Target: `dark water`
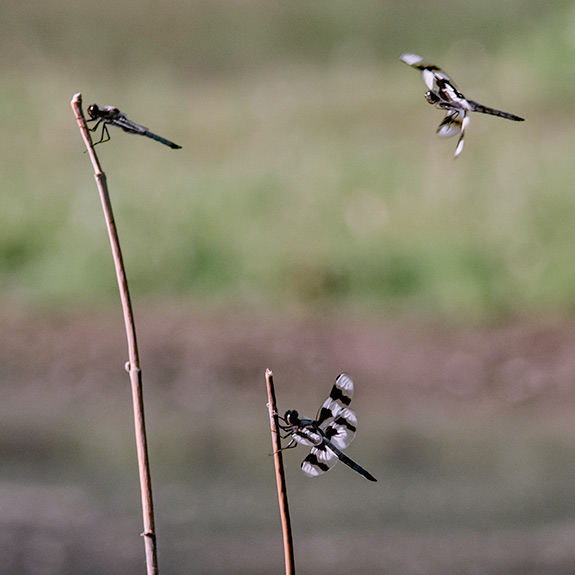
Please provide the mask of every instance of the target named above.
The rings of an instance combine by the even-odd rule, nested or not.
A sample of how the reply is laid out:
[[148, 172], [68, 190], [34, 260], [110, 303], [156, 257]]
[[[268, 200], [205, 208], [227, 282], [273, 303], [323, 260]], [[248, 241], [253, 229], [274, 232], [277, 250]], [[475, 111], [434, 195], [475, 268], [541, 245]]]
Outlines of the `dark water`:
[[[141, 326], [141, 346], [161, 573], [229, 574], [282, 572], [283, 566], [281, 536], [265, 395], [264, 367], [273, 367], [279, 406], [313, 416], [336, 375], [345, 369], [356, 380], [355, 406], [361, 427], [348, 453], [380, 480], [369, 483], [341, 464], [324, 476], [308, 480], [298, 468], [307, 451], [301, 446], [285, 455], [298, 572], [320, 574], [341, 572], [401, 574], [518, 573], [572, 573], [575, 562], [575, 504], [572, 492], [575, 463], [571, 418], [573, 408], [571, 347], [575, 337], [571, 328], [530, 325], [459, 329], [370, 322], [355, 325], [335, 319], [315, 324], [282, 321], [273, 327], [246, 317], [213, 322], [201, 317], [179, 317], [175, 334], [172, 318], [152, 314]], [[125, 574], [146, 572], [128, 380], [123, 369], [124, 344], [105, 318], [90, 316], [17, 323], [0, 344], [0, 362], [4, 401], [0, 408], [0, 558], [3, 574], [34, 575], [92, 573]]]

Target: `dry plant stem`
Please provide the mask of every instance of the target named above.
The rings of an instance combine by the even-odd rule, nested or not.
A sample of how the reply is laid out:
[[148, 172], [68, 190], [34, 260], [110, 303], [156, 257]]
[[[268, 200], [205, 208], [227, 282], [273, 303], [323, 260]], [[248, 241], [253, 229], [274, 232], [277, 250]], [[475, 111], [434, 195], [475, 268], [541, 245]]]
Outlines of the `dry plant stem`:
[[128, 345], [129, 360], [126, 367], [130, 377], [132, 392], [136, 441], [142, 502], [144, 530], [143, 535], [145, 543], [147, 575], [158, 575], [158, 570], [156, 540], [153, 505], [151, 479], [148, 455], [144, 413], [142, 382], [138, 353], [134, 318], [130, 298], [127, 280], [118, 236], [107, 186], [106, 176], [101, 169], [100, 164], [93, 147], [91, 137], [82, 110], [82, 96], [78, 93], [73, 98], [71, 104], [95, 171], [95, 177], [101, 200], [111, 244], [125, 322]]
[[272, 370], [266, 369], [266, 381], [268, 397], [268, 404], [275, 470], [283, 535], [286, 575], [295, 575], [295, 568], [294, 553], [287, 492], [281, 447], [275, 394]]

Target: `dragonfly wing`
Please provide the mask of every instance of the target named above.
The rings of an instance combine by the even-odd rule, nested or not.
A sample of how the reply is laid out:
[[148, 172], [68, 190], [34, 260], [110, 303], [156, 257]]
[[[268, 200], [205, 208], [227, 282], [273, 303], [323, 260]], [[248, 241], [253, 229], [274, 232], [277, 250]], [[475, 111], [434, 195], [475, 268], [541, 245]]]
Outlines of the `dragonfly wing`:
[[413, 67], [421, 70], [421, 69], [425, 68], [422, 57], [416, 54], [410, 53], [405, 53], [400, 56], [400, 59], [405, 63]]
[[435, 73], [435, 91], [442, 102], [444, 106], [451, 106], [454, 108], [460, 108], [470, 110], [471, 106], [462, 93], [457, 88], [452, 80], [445, 73], [439, 72], [441, 73]]
[[423, 79], [429, 89], [430, 90], [434, 90], [434, 81], [435, 77], [434, 72], [435, 70], [440, 71], [440, 69], [436, 66], [425, 63], [422, 57], [415, 54], [408, 53], [402, 55], [400, 58], [403, 62], [423, 72], [422, 73]]
[[414, 54], [403, 54], [400, 58], [403, 62], [421, 71], [422, 73], [423, 79], [429, 90], [436, 92], [440, 91], [443, 84], [447, 83], [451, 86], [456, 89], [456, 86], [449, 76], [439, 67], [433, 64], [426, 63], [421, 56]]
[[461, 133], [455, 151], [454, 158], [457, 158], [462, 151], [464, 146], [464, 142], [465, 130], [469, 122], [469, 116], [465, 115], [462, 121], [461, 129]]
[[466, 117], [465, 111], [460, 110], [450, 110], [438, 127], [437, 132], [440, 137], [451, 137], [460, 133], [463, 125], [463, 121]]
[[454, 155], [455, 159], [459, 156], [463, 149], [464, 145], [465, 130], [469, 122], [469, 117], [465, 110], [450, 110], [439, 126], [437, 130], [438, 135], [444, 137], [451, 137], [460, 134]]
[[128, 119], [124, 114], [120, 113], [114, 120], [109, 122], [125, 131], [125, 132], [144, 136], [168, 146], [173, 149], [180, 149], [180, 146], [160, 136], [149, 131], [147, 127], [138, 124]]
[[403, 62], [421, 71], [423, 79], [430, 91], [426, 96], [428, 102], [442, 109], [459, 109], [471, 111], [472, 107], [465, 97], [458, 89], [456, 85], [453, 81], [442, 69], [435, 65], [424, 62], [420, 56], [413, 54], [405, 54], [400, 57]]
[[120, 128], [126, 132], [144, 136], [159, 142], [172, 148], [173, 149], [180, 149], [180, 146], [154, 133], [150, 132], [148, 128], [131, 121], [123, 113], [119, 113], [113, 121], [109, 122]]
[[322, 474], [330, 470], [338, 461], [338, 456], [324, 444], [319, 445], [319, 446], [312, 448], [311, 453], [303, 460], [301, 467], [304, 474], [309, 477], [314, 477]]
[[120, 113], [114, 120], [110, 122], [114, 125], [129, 133], [144, 135], [148, 132], [148, 128], [135, 123], [128, 119], [124, 114]]
[[357, 430], [357, 418], [354, 412], [348, 408], [343, 408], [333, 421], [327, 427], [324, 432], [327, 439], [339, 449], [344, 449], [354, 440]]
[[322, 429], [326, 429], [331, 422], [337, 417], [339, 413], [351, 403], [354, 387], [353, 381], [347, 374], [343, 373], [337, 377], [328, 398], [323, 404], [316, 417], [316, 423]]

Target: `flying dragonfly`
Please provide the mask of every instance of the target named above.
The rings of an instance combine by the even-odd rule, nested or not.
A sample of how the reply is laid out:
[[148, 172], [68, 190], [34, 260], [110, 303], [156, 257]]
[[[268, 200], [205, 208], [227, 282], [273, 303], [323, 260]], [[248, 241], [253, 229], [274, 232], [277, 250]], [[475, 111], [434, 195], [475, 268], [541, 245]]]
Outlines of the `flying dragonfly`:
[[109, 141], [110, 137], [108, 130], [108, 125], [116, 126], [126, 132], [147, 137], [157, 141], [173, 149], [180, 149], [180, 146], [172, 142], [149, 131], [147, 127], [138, 124], [128, 119], [118, 108], [111, 106], [104, 106], [100, 107], [95, 104], [88, 107], [88, 113], [92, 119], [86, 121], [91, 122], [95, 121], [97, 123], [89, 130], [94, 132], [102, 124], [103, 126], [101, 139], [94, 145]]
[[447, 110], [447, 114], [437, 129], [438, 136], [449, 137], [460, 134], [454, 157], [457, 158], [463, 149], [465, 130], [469, 122], [468, 112], [477, 112], [496, 116], [514, 121], [524, 121], [524, 119], [513, 114], [488, 107], [466, 98], [458, 89], [449, 76], [442, 71], [439, 67], [432, 64], [425, 63], [419, 55], [407, 53], [402, 55], [400, 59], [405, 63], [417, 69], [422, 71], [423, 79], [429, 89], [425, 96], [426, 100], [440, 109]]
[[282, 419], [287, 425], [279, 427], [287, 432], [286, 438], [291, 436], [291, 441], [284, 449], [295, 447], [297, 443], [312, 447], [310, 454], [305, 458], [301, 465], [303, 473], [309, 477], [314, 477], [330, 470], [339, 460], [370, 481], [377, 481], [369, 472], [359, 465], [342, 452], [355, 438], [357, 426], [357, 419], [355, 413], [348, 407], [352, 399], [354, 384], [350, 377], [343, 373], [337, 377], [328, 397], [319, 410], [315, 419], [301, 418], [296, 410], [288, 410]]

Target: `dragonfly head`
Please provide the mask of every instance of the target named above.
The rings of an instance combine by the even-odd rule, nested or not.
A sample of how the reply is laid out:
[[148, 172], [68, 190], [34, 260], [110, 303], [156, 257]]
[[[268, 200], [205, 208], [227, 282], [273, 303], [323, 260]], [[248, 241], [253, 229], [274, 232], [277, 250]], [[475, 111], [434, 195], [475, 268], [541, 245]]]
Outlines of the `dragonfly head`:
[[99, 108], [97, 104], [93, 104], [89, 106], [87, 110], [91, 118], [95, 118], [98, 116]]
[[284, 418], [287, 423], [292, 426], [297, 426], [300, 424], [300, 420], [298, 412], [295, 410], [288, 410], [285, 414]]
[[437, 94], [431, 91], [429, 91], [425, 93], [425, 98], [429, 104], [436, 105], [440, 100], [440, 99]]

